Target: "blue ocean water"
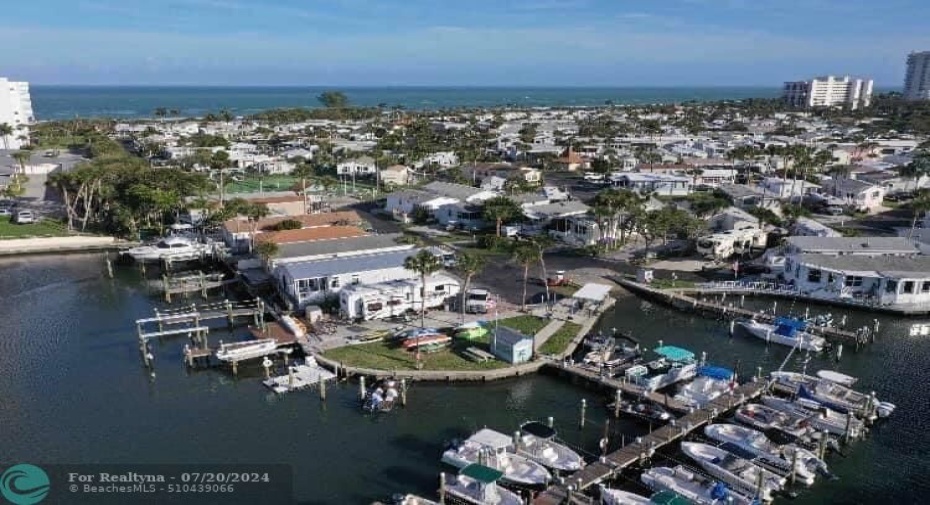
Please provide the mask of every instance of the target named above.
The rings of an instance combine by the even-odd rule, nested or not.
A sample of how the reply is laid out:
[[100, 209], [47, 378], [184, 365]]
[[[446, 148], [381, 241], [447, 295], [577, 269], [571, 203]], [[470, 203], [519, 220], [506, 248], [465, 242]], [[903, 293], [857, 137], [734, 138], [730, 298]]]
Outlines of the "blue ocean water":
[[32, 100], [36, 119], [41, 120], [98, 117], [133, 118], [152, 117], [154, 109], [161, 107], [179, 110], [182, 116], [191, 117], [227, 109], [238, 115], [246, 115], [273, 108], [286, 107], [318, 107], [317, 96], [326, 89], [339, 89], [347, 95], [351, 103], [358, 106], [399, 105], [407, 109], [432, 109], [462, 107], [484, 107], [514, 105], [526, 107], [603, 105], [607, 101], [619, 104], [674, 103], [694, 100], [707, 101], [760, 97], [768, 98], [777, 96], [779, 89], [762, 87], [637, 87], [615, 88], [475, 87], [361, 87], [337, 88], [305, 87], [163, 87], [41, 86], [32, 86]]

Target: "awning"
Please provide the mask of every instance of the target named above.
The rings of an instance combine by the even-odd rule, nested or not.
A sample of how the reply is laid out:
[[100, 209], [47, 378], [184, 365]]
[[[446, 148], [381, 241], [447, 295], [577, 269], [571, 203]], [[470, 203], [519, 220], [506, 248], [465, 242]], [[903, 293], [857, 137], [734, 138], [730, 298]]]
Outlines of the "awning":
[[595, 283], [586, 284], [574, 294], [571, 296], [576, 299], [577, 299], [601, 302], [608, 296], [611, 290], [611, 286]]

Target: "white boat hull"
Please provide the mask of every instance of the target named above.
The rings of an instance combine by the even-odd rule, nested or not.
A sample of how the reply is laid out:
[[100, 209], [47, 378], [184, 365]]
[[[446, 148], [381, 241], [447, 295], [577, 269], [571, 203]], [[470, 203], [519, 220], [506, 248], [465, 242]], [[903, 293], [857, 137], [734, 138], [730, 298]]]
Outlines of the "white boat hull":
[[678, 466], [674, 468], [664, 467], [651, 468], [642, 474], [641, 479], [647, 486], [656, 491], [670, 491], [678, 494], [697, 505], [750, 505], [751, 500], [731, 490], [726, 497], [715, 497], [712, 492], [715, 482], [703, 478], [682, 466]]
[[482, 464], [503, 472], [503, 480], [517, 485], [532, 486], [546, 485], [552, 477], [542, 465], [522, 456], [507, 452], [499, 452], [492, 454], [480, 455], [481, 450], [486, 450], [486, 447], [467, 440], [455, 448], [450, 448], [444, 452], [441, 461], [454, 467], [460, 469], [475, 463]]
[[749, 321], [738, 321], [737, 324], [751, 335], [767, 342], [792, 347], [798, 347], [802, 350], [814, 352], [821, 352], [827, 342], [823, 338], [800, 330], [794, 338], [776, 333], [775, 326], [751, 320]]
[[469, 504], [480, 505], [523, 505], [523, 501], [518, 494], [494, 484], [483, 484], [473, 479], [463, 475], [459, 475], [447, 480], [444, 488], [446, 495]]
[[706, 444], [687, 442], [682, 442], [681, 447], [684, 453], [690, 457], [710, 475], [721, 480], [744, 495], [753, 496], [758, 492], [760, 474], [762, 479], [761, 497], [762, 501], [771, 501], [774, 493], [783, 489], [786, 480], [753, 464], [749, 461], [730, 455], [725, 451]]
[[780, 447], [773, 443], [763, 434], [749, 428], [727, 424], [712, 424], [705, 427], [704, 434], [710, 438], [722, 443], [730, 443], [759, 458], [768, 465], [789, 473], [794, 473], [801, 482], [807, 485], [812, 485], [816, 477], [816, 466], [811, 465], [803, 452], [799, 452], [796, 466], [792, 466], [792, 456], [784, 453], [783, 449], [787, 449], [792, 446]]
[[620, 490], [607, 488], [602, 486], [600, 489], [601, 505], [653, 505], [651, 499], [637, 494]]
[[562, 472], [574, 472], [580, 470], [584, 465], [584, 460], [578, 453], [561, 444], [529, 434], [522, 434], [519, 454], [548, 468]]
[[844, 436], [849, 426], [850, 436], [857, 438], [863, 434], [864, 423], [859, 419], [848, 420], [846, 416], [825, 407], [818, 409], [808, 407], [786, 399], [770, 396], [764, 396], [760, 399], [764, 405], [802, 420], [817, 431], [825, 431], [833, 435]]

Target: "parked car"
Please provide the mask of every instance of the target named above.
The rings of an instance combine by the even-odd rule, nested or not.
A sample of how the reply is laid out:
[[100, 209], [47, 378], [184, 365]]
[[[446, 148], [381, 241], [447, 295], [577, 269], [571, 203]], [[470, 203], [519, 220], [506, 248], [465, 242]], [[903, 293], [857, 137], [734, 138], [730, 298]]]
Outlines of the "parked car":
[[28, 224], [36, 222], [36, 217], [35, 213], [29, 210], [22, 210], [15, 213], [12, 218], [12, 222], [19, 224]]
[[11, 207], [7, 207], [3, 206], [5, 207], [0, 207], [0, 216], [12, 216], [13, 214], [13, 210]]

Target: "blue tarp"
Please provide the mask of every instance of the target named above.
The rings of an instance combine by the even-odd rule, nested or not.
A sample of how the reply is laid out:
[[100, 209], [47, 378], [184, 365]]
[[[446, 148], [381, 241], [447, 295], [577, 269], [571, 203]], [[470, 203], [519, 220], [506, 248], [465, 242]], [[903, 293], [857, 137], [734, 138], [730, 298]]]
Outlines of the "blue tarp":
[[711, 366], [704, 366], [699, 368], [698, 373], [703, 376], [709, 377], [713, 379], [724, 380], [730, 380], [735, 372], [732, 371], [723, 367]]
[[672, 346], [664, 346], [654, 349], [654, 352], [672, 361], [689, 361], [694, 360], [694, 353], [683, 348]]
[[802, 320], [794, 318], [779, 317], [775, 319], [776, 333], [783, 336], [793, 337], [797, 332], [802, 331], [807, 328], [807, 323]]

